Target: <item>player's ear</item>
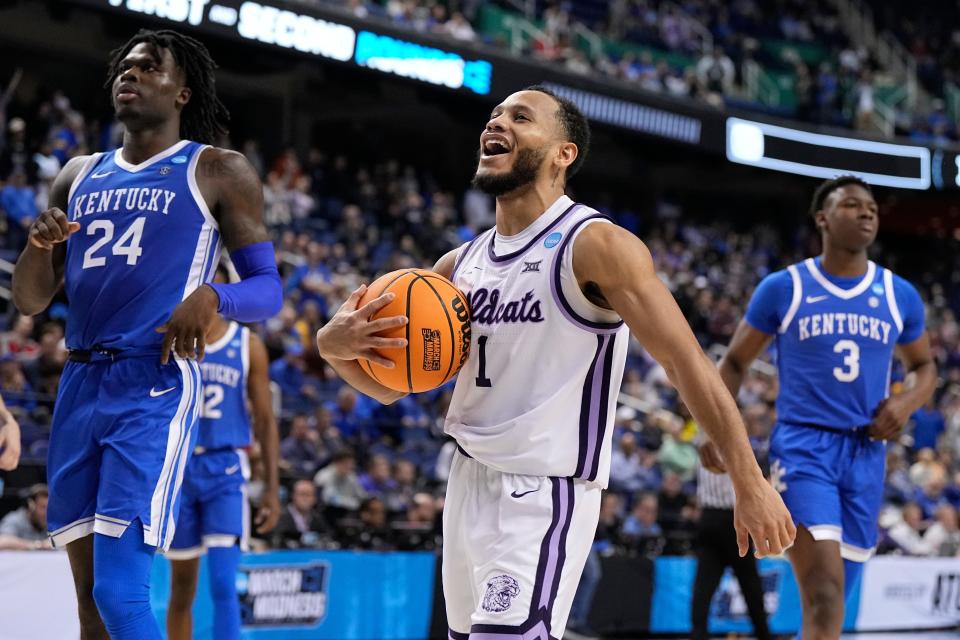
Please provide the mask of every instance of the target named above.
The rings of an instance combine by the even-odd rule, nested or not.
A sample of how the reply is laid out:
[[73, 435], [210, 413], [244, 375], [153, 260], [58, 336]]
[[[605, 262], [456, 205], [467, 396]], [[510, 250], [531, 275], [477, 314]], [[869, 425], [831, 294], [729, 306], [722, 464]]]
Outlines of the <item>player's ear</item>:
[[558, 146], [557, 156], [555, 161], [558, 166], [566, 168], [573, 164], [578, 156], [579, 152], [576, 144], [569, 142], [563, 142]]
[[192, 94], [192, 91], [189, 87], [183, 86], [178, 93], [176, 101], [177, 105], [181, 107], [181, 108], [187, 104]]
[[819, 209], [814, 215], [814, 219], [815, 225], [818, 231], [823, 231], [827, 225], [827, 220], [826, 213], [824, 209]]

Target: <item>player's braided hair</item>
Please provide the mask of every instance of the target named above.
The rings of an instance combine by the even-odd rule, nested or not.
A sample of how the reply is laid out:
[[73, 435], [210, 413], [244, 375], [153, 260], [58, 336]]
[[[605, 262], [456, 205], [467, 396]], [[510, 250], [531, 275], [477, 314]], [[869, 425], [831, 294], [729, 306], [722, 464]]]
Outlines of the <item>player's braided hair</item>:
[[588, 121], [575, 103], [558, 95], [548, 88], [542, 85], [533, 85], [525, 88], [524, 91], [534, 91], [546, 94], [553, 98], [559, 105], [557, 116], [563, 128], [568, 141], [573, 143], [577, 146], [578, 154], [573, 163], [567, 168], [566, 179], [570, 178], [579, 170], [586, 158], [589, 150], [591, 135]]
[[191, 89], [191, 97], [181, 113], [180, 126], [181, 138], [209, 144], [215, 143], [220, 136], [226, 133], [226, 125], [229, 119], [229, 112], [216, 95], [215, 86], [215, 70], [217, 66], [205, 45], [196, 39], [171, 30], [150, 30], [142, 29], [125, 44], [111, 52], [106, 83], [108, 89], [119, 72], [121, 61], [137, 44], [146, 43], [153, 48], [155, 56], [159, 58], [159, 49], [166, 49], [170, 51], [176, 64], [185, 73], [187, 86]]
[[843, 175], [835, 178], [824, 181], [815, 191], [811, 204], [809, 212], [811, 218], [816, 219], [816, 215], [823, 207], [826, 200], [832, 192], [842, 187], [852, 184], [859, 185], [872, 194], [872, 189], [870, 185], [861, 178], [853, 175]]

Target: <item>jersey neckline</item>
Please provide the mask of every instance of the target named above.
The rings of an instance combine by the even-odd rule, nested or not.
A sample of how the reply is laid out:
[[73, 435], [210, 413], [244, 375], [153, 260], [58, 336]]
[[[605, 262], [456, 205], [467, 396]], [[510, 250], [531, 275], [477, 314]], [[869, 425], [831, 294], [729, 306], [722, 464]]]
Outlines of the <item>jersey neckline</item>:
[[214, 342], [206, 346], [205, 351], [207, 353], [214, 353], [222, 349], [236, 334], [239, 328], [239, 324], [233, 321], [231, 321], [225, 334], [220, 338]]
[[[513, 236], [500, 236], [494, 227], [487, 247], [489, 259], [495, 263], [510, 262], [526, 252], [570, 213], [578, 204], [564, 194], [544, 212], [535, 222], [519, 233]], [[498, 236], [502, 239], [520, 241], [527, 235], [535, 233], [533, 237], [518, 249], [502, 255], [497, 255], [495, 251], [495, 242]], [[550, 219], [551, 213], [563, 208], [563, 212]], [[542, 228], [538, 223], [542, 220], [550, 220]]]
[[132, 173], [136, 173], [151, 166], [157, 162], [179, 151], [190, 142], [187, 140], [180, 140], [180, 141], [138, 164], [133, 164], [123, 159], [122, 154], [123, 146], [117, 148], [114, 153], [114, 163], [120, 168]]
[[848, 289], [844, 289], [829, 280], [821, 271], [813, 258], [808, 258], [805, 263], [812, 277], [826, 290], [833, 295], [842, 299], [851, 299], [863, 293], [871, 284], [874, 280], [876, 275], [876, 264], [872, 261], [868, 261], [867, 271], [859, 282], [853, 287]]

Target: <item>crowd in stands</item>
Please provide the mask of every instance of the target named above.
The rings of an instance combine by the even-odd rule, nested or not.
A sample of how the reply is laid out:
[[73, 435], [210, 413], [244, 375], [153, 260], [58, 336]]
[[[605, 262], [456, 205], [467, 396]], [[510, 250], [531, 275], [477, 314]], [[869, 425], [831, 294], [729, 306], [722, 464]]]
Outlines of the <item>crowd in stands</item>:
[[[894, 92], [905, 83], [879, 64], [864, 47], [852, 41], [843, 28], [834, 4], [825, 0], [739, 0], [733, 3], [714, 0], [548, 0], [486, 4], [470, 0], [295, 0], [302, 3], [340, 6], [362, 18], [379, 18], [409, 29], [507, 48], [509, 38], [503, 30], [494, 28], [484, 12], [499, 10], [521, 15], [518, 7], [536, 7], [535, 15], [527, 16], [538, 32], [523, 43], [522, 55], [560, 65], [570, 72], [618, 79], [650, 91], [712, 104], [763, 110], [809, 122], [857, 129], [872, 134], [891, 131], [879, 125], [877, 117], [881, 88]], [[892, 133], [941, 144], [958, 141], [957, 114], [943, 99], [945, 83], [953, 83], [960, 69], [960, 34], [943, 15], [957, 15], [955, 5], [945, 14], [936, 8], [917, 12], [910, 3], [903, 1], [881, 4], [879, 27], [887, 25], [905, 42], [918, 63], [918, 78], [934, 99], [921, 110], [895, 99]], [[584, 26], [603, 44], [593, 47], [580, 35]]]
[[[386, 549], [437, 548], [445, 484], [455, 445], [443, 435], [442, 424], [452, 385], [383, 406], [345, 386], [319, 357], [313, 334], [359, 284], [398, 267], [424, 266], [494, 223], [493, 200], [477, 191], [457, 192], [435, 182], [426, 167], [415, 168], [398, 161], [364, 162], [315, 148], [302, 156], [292, 149], [267, 159], [253, 141], [238, 145], [264, 178], [265, 215], [285, 287], [285, 303], [279, 315], [257, 327], [269, 350], [271, 379], [282, 400], [280, 416], [284, 514], [276, 531], [259, 546]], [[695, 492], [699, 431], [659, 366], [634, 343], [621, 390], [633, 399], [617, 412], [610, 489], [604, 501], [598, 537], [611, 552], [650, 554], [687, 552], [698, 515]], [[929, 330], [943, 385], [929, 405], [913, 416], [901, 440], [889, 447], [882, 550], [914, 555], [956, 554], [960, 543], [956, 518], [960, 500], [960, 369], [960, 262], [955, 254], [952, 263], [926, 266], [937, 271], [903, 273], [917, 283], [927, 304]], [[664, 199], [651, 212], [603, 208], [626, 228], [641, 234], [651, 251], [660, 276], [676, 297], [699, 341], [707, 349], [728, 343], [759, 278], [814, 251], [813, 229], [786, 229], [762, 225], [739, 231], [725, 221], [702, 222]], [[88, 121], [62, 94], [53, 93], [36, 104], [18, 105], [5, 115], [0, 105], [0, 222], [5, 228], [0, 256], [13, 261], [25, 242], [25, 228], [46, 205], [50, 182], [58, 167], [74, 155], [114, 148], [116, 127]], [[59, 297], [46, 312], [33, 318], [18, 315], [9, 303], [0, 320], [0, 393], [23, 427], [23, 465], [43, 465], [57, 383], [66, 358], [63, 329], [67, 306]], [[751, 439], [761, 452], [775, 421], [776, 377], [761, 367], [750, 375], [739, 398]], [[251, 500], [262, 494], [262, 470], [255, 449]]]

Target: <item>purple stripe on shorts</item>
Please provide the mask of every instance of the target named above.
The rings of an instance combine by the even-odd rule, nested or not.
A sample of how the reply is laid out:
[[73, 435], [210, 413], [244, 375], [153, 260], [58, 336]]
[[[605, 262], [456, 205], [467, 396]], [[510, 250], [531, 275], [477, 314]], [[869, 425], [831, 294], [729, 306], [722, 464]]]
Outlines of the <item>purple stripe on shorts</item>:
[[563, 258], [567, 245], [578, 229], [590, 220], [599, 219], [610, 220], [607, 216], [600, 214], [595, 214], [585, 218], [574, 225], [567, 234], [558, 248], [553, 260], [553, 272], [550, 280], [552, 297], [566, 319], [575, 325], [587, 331], [598, 333], [613, 333], [619, 330], [624, 324], [622, 320], [613, 323], [597, 322], [584, 318], [576, 313], [563, 294], [561, 275]]
[[[596, 437], [590, 473], [587, 478], [590, 482], [596, 480], [599, 468], [600, 456], [608, 421], [607, 417], [609, 410], [609, 397], [611, 390], [611, 377], [614, 345], [617, 335], [608, 335], [602, 367], [602, 376], [596, 376], [601, 379], [598, 407], [595, 417], [595, 425], [590, 434]], [[597, 398], [595, 393], [592, 399]]]
[[502, 631], [482, 631], [478, 629], [483, 625], [474, 625], [469, 636], [469, 640], [554, 640], [549, 634], [546, 624], [541, 620], [531, 628], [524, 631], [522, 627], [518, 627], [513, 630], [506, 629]]
[[560, 482], [558, 478], [550, 478], [552, 486], [552, 518], [541, 544], [540, 552], [537, 567], [528, 620], [533, 620], [537, 618], [539, 611], [539, 603], [545, 584], [544, 578], [550, 554], [550, 542], [553, 533], [560, 523], [559, 517], [560, 511]]
[[558, 554], [557, 569], [555, 573], [549, 600], [547, 607], [547, 614], [545, 622], [548, 630], [550, 629], [552, 620], [552, 613], [555, 600], [558, 593], [562, 569], [565, 563], [567, 538], [572, 521], [572, 515], [574, 500], [574, 486], [573, 479], [568, 477], [561, 480], [561, 494], [567, 494], [567, 499], [568, 507], [564, 522], [560, 532], [558, 548]]
[[457, 632], [452, 630], [448, 628], [448, 640], [469, 640], [469, 635], [471, 634]]
[[598, 361], [602, 354], [604, 338], [602, 335], [597, 335], [597, 348], [584, 382], [581, 398], [580, 423], [578, 462], [573, 477], [584, 477], [588, 459], [587, 454], [589, 435], [590, 402], [593, 385], [593, 379], [596, 375]]
[[[554, 587], [558, 582], [565, 553], [562, 543], [563, 538], [562, 527], [553, 526], [553, 531], [550, 533], [547, 564], [544, 574], [544, 582], [545, 588], [541, 590], [538, 606], [538, 610], [545, 610], [547, 620], [549, 625], [550, 612], [555, 595]], [[573, 504], [573, 498], [572, 491], [567, 488], [572, 486], [572, 480], [568, 478], [562, 479], [552, 479], [559, 484], [559, 509], [553, 518], [557, 522], [562, 522], [564, 527], [568, 527], [571, 519]]]
[[580, 205], [573, 203], [551, 223], [519, 250], [501, 256], [497, 256], [494, 251], [495, 234], [492, 235], [487, 247], [488, 257], [493, 263], [500, 264], [512, 261], [524, 254], [560, 222], [573, 210]]

